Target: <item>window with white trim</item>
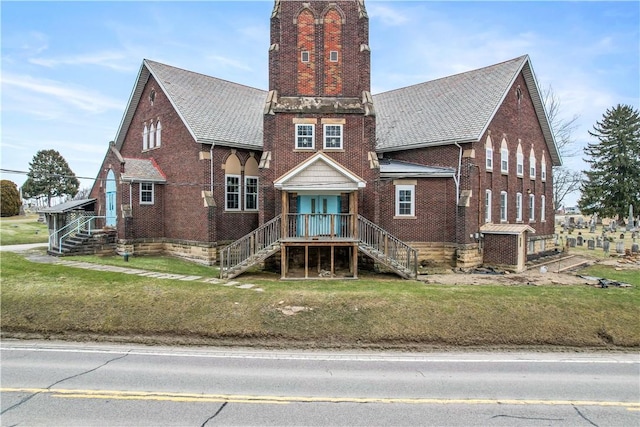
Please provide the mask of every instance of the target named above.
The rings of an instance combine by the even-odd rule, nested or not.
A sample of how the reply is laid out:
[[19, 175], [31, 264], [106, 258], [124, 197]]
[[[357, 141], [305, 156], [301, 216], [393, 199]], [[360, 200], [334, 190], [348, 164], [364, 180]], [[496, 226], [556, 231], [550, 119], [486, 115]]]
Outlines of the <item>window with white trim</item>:
[[310, 55], [309, 51], [302, 51], [301, 54], [301, 62], [306, 63], [310, 62]]
[[536, 177], [536, 158], [532, 148], [530, 155], [530, 178], [535, 179]]
[[500, 195], [500, 218], [501, 222], [506, 222], [507, 220], [507, 192], [503, 191], [502, 191]]
[[415, 185], [396, 185], [396, 197], [395, 216], [409, 216], [411, 217], [415, 216]]
[[140, 190], [139, 199], [141, 205], [149, 205], [154, 204], [154, 184], [151, 182], [140, 182]]
[[158, 120], [156, 128], [156, 147], [160, 147], [161, 145], [161, 138], [162, 126], [160, 120]]
[[541, 222], [545, 222], [546, 220], [546, 199], [544, 195], [542, 195], [541, 198], [541, 203], [540, 210], [541, 210], [540, 214], [541, 218]]
[[314, 134], [315, 124], [296, 124], [296, 149], [314, 149]]
[[258, 210], [258, 177], [246, 176], [245, 179], [245, 210]]
[[505, 139], [502, 140], [501, 149], [501, 172], [504, 173], [508, 173], [509, 162], [508, 157], [509, 157], [509, 153]]
[[517, 192], [519, 193], [516, 193], [516, 221], [522, 221], [522, 201], [523, 201], [522, 197], [522, 193]]
[[225, 186], [225, 206], [226, 210], [232, 211], [236, 210], [240, 210], [240, 182], [241, 178], [240, 175], [226, 175], [225, 177], [226, 181]]
[[329, 56], [329, 61], [332, 62], [338, 62], [338, 51], [330, 51]]
[[546, 167], [546, 162], [544, 156], [544, 154], [541, 161], [541, 179], [542, 181], [546, 181], [547, 174]]
[[147, 150], [149, 147], [149, 131], [146, 123], [144, 124], [143, 135], [143, 150]]
[[342, 149], [343, 147], [342, 143], [343, 139], [343, 124], [323, 124], [324, 144], [324, 149]]
[[490, 224], [491, 220], [492, 198], [492, 191], [490, 190], [486, 190], [485, 193], [485, 222]]
[[534, 194], [530, 194], [529, 197], [529, 221], [535, 221], [535, 196]]
[[522, 177], [524, 173], [524, 157], [520, 143], [519, 142], [517, 149], [516, 159], [517, 161], [517, 166], [516, 168], [517, 176]]
[[492, 142], [489, 135], [488, 135], [485, 145], [486, 168], [488, 170], [492, 170], [493, 168], [493, 149]]
[[153, 121], [150, 126], [149, 133], [149, 147], [150, 149], [155, 147], [155, 137], [156, 133], [154, 123], [153, 125]]

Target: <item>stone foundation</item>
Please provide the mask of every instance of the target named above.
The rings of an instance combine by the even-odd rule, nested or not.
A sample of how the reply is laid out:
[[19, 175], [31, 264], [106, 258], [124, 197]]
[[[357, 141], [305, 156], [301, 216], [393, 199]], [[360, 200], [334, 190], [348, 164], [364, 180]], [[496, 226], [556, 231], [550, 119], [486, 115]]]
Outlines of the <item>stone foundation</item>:
[[182, 258], [188, 261], [205, 265], [213, 265], [217, 264], [217, 245], [214, 243], [210, 243], [191, 241], [160, 239], [145, 239], [136, 241], [126, 240], [119, 240], [117, 246], [116, 253], [121, 254], [128, 253], [135, 256], [154, 255], [166, 255], [178, 258]]

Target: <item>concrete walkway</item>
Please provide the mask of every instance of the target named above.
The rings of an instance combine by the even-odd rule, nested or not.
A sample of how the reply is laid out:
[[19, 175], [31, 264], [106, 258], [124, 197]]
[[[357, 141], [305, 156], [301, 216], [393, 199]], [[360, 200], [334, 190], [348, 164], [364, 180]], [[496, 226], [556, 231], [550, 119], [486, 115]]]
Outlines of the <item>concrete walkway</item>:
[[140, 269], [91, 263], [78, 261], [52, 256], [44, 252], [33, 250], [38, 249], [47, 248], [47, 243], [41, 244], [29, 244], [0, 246], [0, 251], [20, 253], [24, 255], [27, 260], [34, 262], [56, 264], [70, 267], [98, 271], [112, 272], [133, 275], [148, 277], [158, 279], [168, 279], [186, 281], [195, 281], [202, 282], [230, 287], [235, 287], [239, 289], [250, 289], [261, 293], [265, 290], [252, 284], [229, 281], [213, 277], [208, 277], [189, 275], [158, 272]]

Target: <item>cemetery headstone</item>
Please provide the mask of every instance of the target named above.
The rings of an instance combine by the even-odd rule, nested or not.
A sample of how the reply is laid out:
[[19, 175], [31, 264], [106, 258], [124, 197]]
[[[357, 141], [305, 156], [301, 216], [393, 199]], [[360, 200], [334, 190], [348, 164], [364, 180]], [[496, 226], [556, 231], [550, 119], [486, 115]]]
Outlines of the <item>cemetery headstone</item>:
[[591, 250], [595, 250], [595, 240], [593, 239], [589, 239], [587, 242], [588, 249]]
[[577, 247], [578, 246], [583, 246], [583, 240], [584, 240], [582, 236], [580, 235], [579, 235], [576, 240]]
[[602, 248], [603, 242], [603, 241], [602, 237], [598, 236], [597, 238], [596, 236], [596, 247], [598, 248]]
[[616, 242], [616, 253], [621, 254], [625, 253], [624, 252], [624, 242]]
[[610, 241], [607, 239], [605, 239], [602, 245], [605, 256], [609, 254]]

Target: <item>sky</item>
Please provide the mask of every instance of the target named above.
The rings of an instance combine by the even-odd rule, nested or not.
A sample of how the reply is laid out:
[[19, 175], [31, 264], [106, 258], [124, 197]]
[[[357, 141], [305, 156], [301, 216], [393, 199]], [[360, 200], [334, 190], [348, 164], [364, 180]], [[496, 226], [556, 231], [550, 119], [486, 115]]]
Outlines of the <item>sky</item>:
[[[81, 182], [81, 188], [91, 188], [110, 141], [114, 140], [144, 58], [265, 90], [268, 85], [269, 22], [274, 1], [101, 1], [43, 1], [37, 2], [4, 0], [0, 3], [1, 25], [1, 104], [0, 153], [1, 177], [22, 186], [27, 175], [8, 171], [27, 172], [34, 155], [41, 150], [54, 149], [60, 152]], [[595, 141], [588, 133], [607, 110], [621, 103], [640, 109], [640, 1], [533, 1], [365, 1], [370, 20], [371, 86], [375, 94], [475, 69], [529, 54], [540, 90], [551, 88], [560, 103], [560, 116], [567, 121], [577, 115], [573, 137], [578, 155], [564, 160], [565, 165], [575, 170], [585, 170], [583, 147]], [[574, 206], [580, 194], [573, 194], [565, 200], [565, 206]]]

